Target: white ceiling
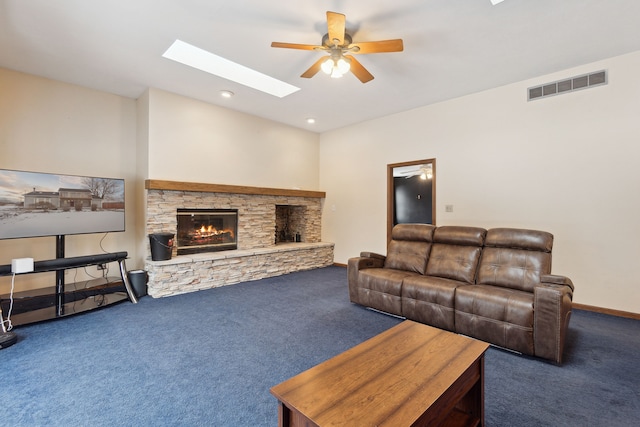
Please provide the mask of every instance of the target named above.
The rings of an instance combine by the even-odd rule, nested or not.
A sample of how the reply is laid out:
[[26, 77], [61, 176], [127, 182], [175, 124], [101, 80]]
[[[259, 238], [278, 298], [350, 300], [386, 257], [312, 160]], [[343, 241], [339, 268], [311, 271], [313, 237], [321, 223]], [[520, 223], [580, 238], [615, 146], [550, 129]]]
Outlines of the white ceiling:
[[[149, 86], [316, 132], [321, 132], [616, 56], [640, 49], [640, 0], [507, 0], [493, 7], [490, 0], [366, 0], [356, 1], [244, 0], [224, 1], [202, 0], [0, 0], [0, 66], [133, 98], [139, 97]], [[271, 41], [319, 45], [326, 29], [326, 10], [345, 13], [348, 31], [356, 42], [403, 38], [405, 52], [359, 55], [358, 59], [376, 78], [363, 85], [351, 74], [335, 80], [319, 72], [312, 80], [298, 77], [321, 56], [320, 52], [270, 48]], [[161, 55], [177, 38], [301, 88], [284, 99], [268, 95], [165, 59]], [[230, 100], [220, 98], [219, 91], [227, 89], [236, 93]], [[306, 124], [307, 117], [317, 118], [314, 125]]]

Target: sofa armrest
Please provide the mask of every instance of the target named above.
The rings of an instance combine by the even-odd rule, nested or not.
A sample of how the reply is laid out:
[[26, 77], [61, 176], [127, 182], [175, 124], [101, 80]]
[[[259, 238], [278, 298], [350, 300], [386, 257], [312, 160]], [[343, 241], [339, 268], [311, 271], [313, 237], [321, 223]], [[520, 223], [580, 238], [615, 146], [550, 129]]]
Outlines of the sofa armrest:
[[360, 270], [371, 268], [383, 268], [385, 257], [378, 254], [363, 252], [360, 257], [350, 258], [347, 265], [348, 281], [349, 292], [350, 300], [355, 303], [360, 303], [357, 299], [357, 289], [358, 277]]
[[557, 281], [561, 276], [553, 276], [549, 275], [544, 277], [545, 282], [534, 287], [534, 351], [536, 356], [552, 360], [559, 364], [562, 363], [562, 356], [572, 308], [573, 285], [569, 279], [565, 278], [568, 282], [557, 284], [549, 281]]
[[365, 258], [369, 258], [385, 261], [386, 259], [386, 257], [387, 256], [372, 252], [361, 252], [360, 255], [360, 257]]
[[570, 287], [571, 291], [575, 290], [572, 282], [569, 278], [565, 276], [548, 274], [549, 275], [541, 275], [541, 282], [546, 284], [565, 285]]

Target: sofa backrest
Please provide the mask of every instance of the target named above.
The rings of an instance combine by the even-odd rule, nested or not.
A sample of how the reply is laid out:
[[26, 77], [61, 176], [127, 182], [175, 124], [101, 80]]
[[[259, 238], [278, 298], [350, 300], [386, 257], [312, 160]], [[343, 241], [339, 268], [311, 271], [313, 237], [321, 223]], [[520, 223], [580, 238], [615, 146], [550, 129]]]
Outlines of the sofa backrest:
[[384, 268], [388, 268], [416, 272], [421, 274], [425, 274], [425, 269], [431, 246], [435, 227], [428, 224], [397, 224], [392, 230], [392, 239], [389, 244], [385, 261]]
[[473, 284], [475, 279], [478, 264], [487, 231], [483, 228], [459, 226], [439, 226], [434, 233], [433, 242], [426, 269], [426, 275], [452, 279]]
[[540, 275], [551, 273], [551, 254], [553, 243], [553, 235], [543, 231], [507, 228], [497, 228], [488, 230], [478, 272], [477, 284], [495, 285], [519, 290], [532, 292], [535, 285], [540, 282]]

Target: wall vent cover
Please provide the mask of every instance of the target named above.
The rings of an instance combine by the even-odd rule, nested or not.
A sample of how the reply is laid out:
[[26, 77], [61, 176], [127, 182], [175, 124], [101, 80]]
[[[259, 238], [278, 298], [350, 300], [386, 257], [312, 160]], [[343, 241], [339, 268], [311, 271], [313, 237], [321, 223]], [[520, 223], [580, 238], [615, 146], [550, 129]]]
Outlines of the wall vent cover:
[[557, 95], [601, 85], [606, 85], [608, 82], [608, 77], [606, 69], [596, 72], [590, 73], [536, 86], [527, 89], [527, 100], [529, 101]]

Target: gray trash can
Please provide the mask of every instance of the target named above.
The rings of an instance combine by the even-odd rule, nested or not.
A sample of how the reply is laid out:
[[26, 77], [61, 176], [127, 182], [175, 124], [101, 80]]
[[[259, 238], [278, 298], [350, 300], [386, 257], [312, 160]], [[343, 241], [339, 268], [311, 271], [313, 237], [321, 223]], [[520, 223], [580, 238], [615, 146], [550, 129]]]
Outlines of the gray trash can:
[[144, 297], [147, 293], [148, 273], [143, 270], [134, 270], [129, 272], [128, 273], [128, 278], [130, 283], [137, 298]]

